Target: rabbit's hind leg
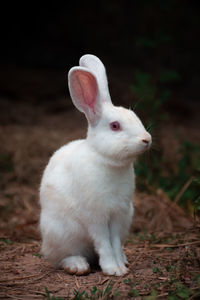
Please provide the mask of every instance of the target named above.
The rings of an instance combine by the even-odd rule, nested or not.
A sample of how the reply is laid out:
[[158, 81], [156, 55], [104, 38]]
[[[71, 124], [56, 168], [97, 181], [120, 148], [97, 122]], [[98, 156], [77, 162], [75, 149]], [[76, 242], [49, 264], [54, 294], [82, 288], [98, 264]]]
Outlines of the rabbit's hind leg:
[[84, 275], [90, 273], [90, 267], [85, 257], [81, 256], [70, 256], [65, 258], [61, 261], [61, 265], [67, 273], [71, 274], [80, 275]]

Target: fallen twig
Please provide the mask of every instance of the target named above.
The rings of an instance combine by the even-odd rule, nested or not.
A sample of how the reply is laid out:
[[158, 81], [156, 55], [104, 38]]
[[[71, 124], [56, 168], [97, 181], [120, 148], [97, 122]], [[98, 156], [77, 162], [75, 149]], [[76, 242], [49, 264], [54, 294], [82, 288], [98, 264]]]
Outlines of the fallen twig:
[[75, 274], [75, 283], [78, 289], [80, 289], [80, 284], [79, 286], [78, 280]]
[[161, 248], [171, 248], [182, 247], [191, 245], [195, 245], [200, 244], [200, 241], [193, 241], [195, 242], [191, 242], [180, 244], [155, 244], [151, 245], [152, 247]]
[[156, 299], [161, 297], [168, 296], [168, 293], [167, 292], [156, 296]]
[[177, 203], [181, 197], [188, 188], [194, 179], [194, 176], [191, 176], [186, 182], [183, 186], [179, 192], [176, 196], [174, 200], [175, 203]]
[[[32, 275], [20, 277], [14, 277], [1, 280], [0, 279], [0, 284], [4, 283], [5, 282], [15, 281], [18, 280], [22, 280], [34, 277], [40, 275], [38, 274], [34, 274]], [[48, 272], [44, 274], [43, 275], [38, 277], [34, 280], [32, 282], [36, 281], [41, 279], [50, 273], [51, 272]]]
[[104, 279], [98, 284], [102, 285], [109, 280], [111, 279], [107, 277], [107, 278]]
[[21, 280], [33, 277], [38, 276], [34, 274], [35, 275], [31, 275], [20, 277], [16, 277], [8, 278], [1, 280], [0, 279], [0, 283], [6, 282], [10, 281]]

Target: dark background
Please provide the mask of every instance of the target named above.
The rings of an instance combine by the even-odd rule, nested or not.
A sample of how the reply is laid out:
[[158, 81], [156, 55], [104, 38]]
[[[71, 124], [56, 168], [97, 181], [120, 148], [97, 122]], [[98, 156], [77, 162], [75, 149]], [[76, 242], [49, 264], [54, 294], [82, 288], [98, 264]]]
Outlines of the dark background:
[[[134, 71], [138, 68], [155, 76], [161, 71], [167, 68], [172, 69], [180, 74], [180, 80], [170, 87], [180, 101], [199, 101], [199, 38], [200, 34], [199, 27], [199, 1], [171, 0], [152, 1], [148, 0], [136, 1], [103, 1], [63, 1], [35, 2], [31, 1], [25, 2], [20, 1], [16, 2], [12, 1], [2, 2], [0, 10], [1, 28], [1, 54], [0, 58], [1, 70], [0, 96], [13, 96], [14, 91], [12, 87], [16, 80], [19, 81], [21, 76], [20, 69], [44, 70], [58, 70], [59, 76], [60, 92], [65, 94], [64, 77], [71, 66], [76, 65], [81, 55], [88, 53], [95, 54], [101, 58], [107, 67], [108, 72], [116, 74], [119, 80], [128, 80], [127, 85], [134, 81]], [[29, 87], [33, 83], [34, 79], [29, 78]], [[15, 100], [21, 96], [14, 96]], [[21, 88], [23, 90], [23, 85], [20, 81]], [[48, 83], [43, 81], [42, 85]], [[51, 94], [51, 86], [49, 94]]]

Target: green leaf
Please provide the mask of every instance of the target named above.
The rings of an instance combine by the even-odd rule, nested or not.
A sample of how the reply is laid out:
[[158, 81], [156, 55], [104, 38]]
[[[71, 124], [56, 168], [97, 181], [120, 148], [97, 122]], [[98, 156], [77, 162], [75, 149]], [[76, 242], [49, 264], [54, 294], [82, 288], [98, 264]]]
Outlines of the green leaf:
[[113, 285], [112, 282], [113, 281], [109, 282], [105, 289], [103, 293], [104, 296], [109, 294], [112, 289]]
[[160, 94], [159, 99], [160, 99], [162, 103], [168, 100], [171, 95], [171, 93], [169, 89], [164, 89]]
[[139, 293], [137, 289], [130, 289], [128, 293], [129, 296], [132, 297], [134, 296], [135, 297], [139, 296]]
[[191, 293], [191, 291], [189, 289], [185, 288], [181, 289], [181, 290], [177, 292], [177, 295], [182, 299], [188, 299]]
[[14, 243], [12, 241], [5, 238], [1, 238], [0, 241], [1, 241], [7, 245], [11, 245]]
[[150, 296], [145, 297], [144, 299], [147, 300], [156, 300], [157, 298], [157, 291], [155, 290], [153, 290]]
[[120, 291], [119, 293], [118, 289], [115, 289], [113, 294], [114, 296], [115, 297], [121, 296], [120, 295]]
[[42, 254], [38, 253], [34, 253], [31, 255], [41, 258], [44, 256]]
[[166, 299], [171, 300], [178, 300], [178, 296], [177, 298], [175, 295], [171, 295]]
[[163, 72], [160, 77], [160, 82], [162, 83], [166, 83], [172, 81], [179, 81], [180, 79], [180, 77], [179, 73], [173, 70], [170, 70]]
[[155, 267], [153, 269], [153, 273], [158, 273], [159, 272], [159, 268]]
[[147, 48], [155, 48], [157, 46], [157, 42], [151, 38], [143, 36], [143, 37], [138, 38], [137, 43], [138, 45], [143, 46]]
[[90, 291], [90, 292], [93, 296], [97, 291], [97, 287], [95, 286], [94, 285]]

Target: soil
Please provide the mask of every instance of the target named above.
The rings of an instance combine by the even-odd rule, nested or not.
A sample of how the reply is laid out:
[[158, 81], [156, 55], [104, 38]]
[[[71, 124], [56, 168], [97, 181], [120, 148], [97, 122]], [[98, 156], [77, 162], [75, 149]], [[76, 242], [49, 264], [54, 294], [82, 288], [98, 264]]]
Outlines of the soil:
[[[40, 254], [41, 241], [38, 226], [38, 220], [40, 211], [38, 198], [39, 182], [44, 168], [53, 152], [62, 145], [72, 140], [84, 137], [86, 132], [86, 123], [84, 117], [74, 109], [68, 96], [64, 95], [62, 85], [56, 84], [62, 76], [60, 74], [41, 71], [37, 72], [31, 72], [31, 79], [25, 70], [17, 71], [20, 75], [16, 82], [10, 80], [8, 89], [6, 89], [6, 71], [4, 72], [5, 94], [0, 101], [0, 166], [0, 270], [0, 299], [56, 299], [53, 296], [65, 299], [81, 299], [80, 292], [87, 291], [90, 296], [90, 291], [95, 285], [100, 291], [96, 291], [95, 295], [99, 294], [99, 298], [114, 298], [125, 299], [129, 298], [142, 299], [147, 296], [151, 295], [152, 299], [166, 299], [172, 294], [180, 298], [181, 292], [193, 299], [198, 298], [199, 289], [197, 277], [200, 273], [200, 244], [199, 223], [181, 209], [176, 203], [172, 203], [165, 193], [161, 190], [151, 194], [137, 192], [134, 200], [135, 210], [135, 216], [130, 235], [127, 240], [124, 249], [129, 261], [129, 273], [123, 277], [112, 277], [104, 276], [98, 267], [92, 267], [92, 271], [89, 275], [80, 277], [68, 275], [62, 270], [55, 270], [50, 265]], [[161, 144], [166, 151], [169, 158], [174, 156], [177, 142], [173, 134], [174, 126], [174, 121], [160, 128], [161, 135]], [[196, 119], [190, 125], [177, 122], [176, 131], [181, 136], [187, 135], [191, 140], [200, 142], [199, 130], [196, 125]], [[168, 144], [169, 138], [174, 146], [169, 149]], [[79, 291], [79, 297], [74, 295]], [[87, 294], [82, 294], [83, 299]]]
[[[187, 233], [183, 232], [166, 234], [155, 233], [157, 241], [145, 240], [142, 241], [131, 234], [124, 248], [129, 261], [129, 273], [123, 277], [112, 277], [104, 276], [99, 268], [93, 268], [89, 275], [79, 277], [66, 274], [63, 270], [56, 270], [51, 267], [48, 262], [39, 256], [40, 246], [40, 241], [14, 242], [8, 245], [5, 244], [5, 240], [1, 242], [0, 298], [5, 299], [41, 299], [48, 294], [45, 292], [48, 290], [50, 294], [65, 299], [73, 299], [75, 295], [75, 290], [80, 292], [85, 291], [89, 292], [95, 286], [102, 291], [105, 290], [108, 284], [112, 284], [112, 290], [108, 297], [113, 298], [117, 291], [120, 299], [127, 299], [131, 296], [132, 284], [139, 294], [137, 300], [152, 293], [153, 287], [157, 286], [157, 297], [165, 299], [174, 288], [171, 278], [172, 276], [188, 286], [196, 293], [199, 289], [194, 279], [199, 273], [199, 257], [200, 253], [199, 242], [199, 237], [195, 229], [191, 229]], [[173, 243], [158, 243], [158, 241], [166, 240], [173, 239]]]

